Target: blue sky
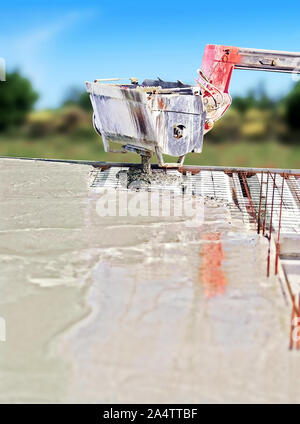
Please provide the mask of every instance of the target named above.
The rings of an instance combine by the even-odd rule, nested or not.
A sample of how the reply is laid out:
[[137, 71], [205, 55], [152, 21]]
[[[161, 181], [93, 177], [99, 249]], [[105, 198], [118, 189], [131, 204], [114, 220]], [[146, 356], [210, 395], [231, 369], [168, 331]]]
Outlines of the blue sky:
[[[17, 67], [30, 78], [40, 94], [39, 107], [55, 107], [59, 104], [70, 87], [80, 87], [84, 90], [84, 82], [95, 78], [136, 76], [140, 79], [158, 77], [171, 80], [180, 79], [188, 83], [192, 83], [201, 64], [204, 46], [209, 43], [281, 50], [300, 51], [300, 2], [293, 0], [288, 2], [251, 0], [251, 2], [226, 0], [202, 1], [160, 1], [154, 0], [145, 3], [129, 0], [122, 2], [115, 1], [66, 0], [46, 2], [16, 1], [2, 3], [0, 11], [1, 20], [0, 31], [0, 56], [6, 60], [7, 69], [11, 70]], [[231, 94], [243, 94], [263, 81], [268, 92], [276, 97], [283, 94], [294, 84], [291, 75], [285, 75], [245, 71], [235, 71], [231, 87]]]

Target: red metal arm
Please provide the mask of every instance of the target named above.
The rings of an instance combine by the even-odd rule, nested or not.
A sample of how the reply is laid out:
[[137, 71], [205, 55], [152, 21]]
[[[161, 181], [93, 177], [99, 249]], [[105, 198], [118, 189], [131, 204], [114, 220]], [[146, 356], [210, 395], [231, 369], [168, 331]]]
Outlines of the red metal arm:
[[203, 88], [203, 97], [206, 102], [207, 108], [207, 119], [205, 127], [206, 131], [210, 130], [215, 122], [223, 115], [231, 103], [231, 98], [229, 94], [229, 88], [232, 75], [233, 69], [258, 70], [289, 73], [300, 74], [300, 53], [284, 52], [278, 51], [240, 48], [232, 46], [214, 45], [207, 45], [204, 52], [203, 60], [201, 69], [199, 72], [198, 84]]

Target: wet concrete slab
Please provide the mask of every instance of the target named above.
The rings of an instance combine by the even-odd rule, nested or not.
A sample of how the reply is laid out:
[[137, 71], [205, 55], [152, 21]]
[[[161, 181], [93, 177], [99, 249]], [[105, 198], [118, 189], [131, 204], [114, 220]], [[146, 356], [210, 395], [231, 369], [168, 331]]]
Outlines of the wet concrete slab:
[[0, 341], [0, 402], [300, 402], [300, 383], [299, 352], [288, 350], [290, 307], [282, 295], [280, 285], [276, 278], [266, 279], [267, 241], [245, 227], [240, 220], [233, 219], [225, 204], [207, 202], [204, 206], [204, 221], [189, 227], [189, 218], [179, 217], [98, 216], [97, 207], [100, 193], [90, 189], [91, 166], [78, 164], [0, 159], [0, 315], [6, 321], [6, 342]]

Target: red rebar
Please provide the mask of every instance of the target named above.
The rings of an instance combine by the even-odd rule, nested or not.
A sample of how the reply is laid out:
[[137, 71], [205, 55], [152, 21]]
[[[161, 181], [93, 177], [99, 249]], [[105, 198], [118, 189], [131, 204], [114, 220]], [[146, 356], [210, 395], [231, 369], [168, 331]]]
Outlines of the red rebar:
[[279, 215], [278, 228], [277, 237], [276, 248], [275, 267], [275, 275], [279, 274], [278, 273], [278, 262], [280, 251], [280, 245], [279, 240], [280, 242], [281, 221], [282, 215], [283, 195], [283, 191], [285, 175], [284, 173], [282, 176], [282, 185], [281, 190], [280, 207]]
[[267, 184], [266, 182], [267, 186], [266, 190], [265, 205], [264, 212], [263, 229], [263, 235], [265, 235], [266, 216], [267, 212], [268, 195], [269, 178], [270, 173], [268, 170], [267, 177]]
[[[300, 348], [300, 338], [298, 334], [297, 334], [299, 339], [297, 341], [297, 350], [299, 350]], [[297, 327], [296, 327], [298, 330], [299, 332], [299, 313], [298, 311], [297, 318]], [[300, 297], [298, 294], [298, 310], [299, 312], [300, 302]]]
[[293, 304], [291, 318], [290, 332], [290, 336], [289, 349], [292, 350], [294, 345], [293, 335], [294, 325], [294, 321], [295, 313], [294, 306]]
[[295, 313], [299, 316], [300, 316], [300, 312], [297, 305], [296, 306], [296, 301], [295, 296], [292, 291], [290, 282], [289, 281], [285, 267], [283, 266], [282, 268], [288, 290], [291, 300]]
[[275, 183], [276, 179], [276, 175], [275, 173], [273, 180], [273, 190], [272, 197], [271, 212], [269, 230], [269, 245], [268, 250], [267, 269], [267, 277], [271, 276], [270, 275], [270, 259], [271, 245], [272, 227], [273, 212], [274, 206], [274, 202], [275, 188], [276, 184]]
[[261, 214], [262, 196], [262, 188], [263, 184], [264, 172], [262, 172], [261, 177], [260, 191], [259, 206], [257, 227], [257, 233], [260, 234], [260, 230]]
[[246, 179], [246, 175], [245, 173], [241, 173], [242, 178], [245, 191], [249, 202], [252, 213], [253, 218], [256, 220], [256, 214], [255, 207], [254, 207], [252, 199], [249, 191], [248, 186]]
[[275, 275], [279, 274], [278, 273], [278, 263], [280, 251], [280, 236], [281, 228], [282, 212], [283, 200], [284, 188], [285, 174], [283, 174], [282, 179], [282, 186], [280, 204], [280, 211], [279, 216], [278, 229], [276, 247], [275, 268]]

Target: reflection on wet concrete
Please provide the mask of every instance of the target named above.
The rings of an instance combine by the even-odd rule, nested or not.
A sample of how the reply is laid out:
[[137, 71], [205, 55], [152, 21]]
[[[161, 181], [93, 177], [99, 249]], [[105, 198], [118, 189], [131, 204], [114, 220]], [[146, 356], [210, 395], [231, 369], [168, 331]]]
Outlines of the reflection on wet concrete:
[[289, 352], [287, 336], [290, 318], [276, 279], [267, 280], [265, 276], [266, 251], [265, 240], [245, 230], [239, 221], [232, 220], [226, 207], [212, 203], [205, 205], [205, 221], [195, 228], [187, 226], [185, 220], [179, 217], [99, 217], [96, 211], [97, 193], [88, 189], [90, 167], [81, 165], [1, 160], [0, 166], [0, 194], [1, 198], [0, 241], [1, 288], [0, 315], [7, 321], [7, 342], [0, 342], [0, 402], [298, 402], [300, 398], [298, 352]]
[[216, 296], [216, 295], [224, 293], [226, 286], [226, 277], [223, 270], [222, 265], [224, 258], [224, 254], [221, 239], [221, 234], [217, 232], [213, 233], [204, 233], [201, 238], [208, 241], [208, 243], [205, 243], [200, 254], [202, 259], [201, 263], [200, 274], [200, 281], [202, 281], [205, 287], [204, 293], [208, 297]]

